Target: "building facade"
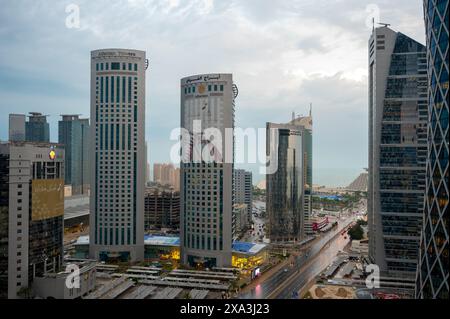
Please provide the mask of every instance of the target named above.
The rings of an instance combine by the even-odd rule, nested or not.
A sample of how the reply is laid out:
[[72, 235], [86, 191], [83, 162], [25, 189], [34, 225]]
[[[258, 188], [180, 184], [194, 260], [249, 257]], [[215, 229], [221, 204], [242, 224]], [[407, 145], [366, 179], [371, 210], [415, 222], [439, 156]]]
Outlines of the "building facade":
[[314, 234], [312, 227], [311, 215], [312, 215], [312, 192], [313, 182], [313, 128], [312, 105], [308, 116], [299, 116], [294, 118], [289, 124], [304, 126], [303, 137], [303, 168], [304, 190], [303, 188], [304, 196], [304, 205], [303, 209], [304, 221], [304, 232], [306, 236]]
[[179, 229], [180, 223], [180, 195], [177, 191], [154, 188], [147, 188], [145, 194], [145, 232], [149, 231], [153, 229], [169, 228], [170, 229]]
[[426, 188], [424, 214], [418, 271], [417, 275], [416, 298], [430, 298], [449, 299], [449, 187], [449, 61], [449, 1], [424, 0], [424, 11], [427, 42], [428, 80], [428, 152], [426, 178]]
[[47, 116], [37, 112], [30, 112], [30, 115], [25, 127], [26, 137], [26, 141], [35, 142], [49, 142], [50, 138], [49, 125], [46, 118]]
[[63, 254], [63, 225], [64, 203], [64, 148], [58, 144], [30, 142], [8, 142], [0, 145], [0, 298], [20, 298], [29, 295], [34, 278], [42, 276], [49, 272], [57, 272], [62, 268]]
[[171, 185], [174, 189], [179, 191], [180, 187], [180, 169], [176, 167], [170, 163], [155, 163], [153, 166], [153, 181], [162, 185]]
[[234, 170], [234, 174], [235, 182], [234, 180], [235, 190], [235, 204], [245, 204], [247, 209], [247, 213], [248, 219], [247, 223], [252, 223], [252, 204], [253, 200], [252, 177], [252, 172], [247, 171], [240, 169]]
[[23, 114], [9, 114], [9, 141], [25, 141], [26, 135], [25, 124], [26, 120], [26, 116]]
[[[180, 188], [181, 200], [181, 263], [193, 266], [201, 266], [209, 268], [214, 266], [223, 267], [231, 266], [232, 225], [234, 198], [233, 190], [234, 148], [234, 142], [233, 138], [235, 99], [237, 95], [237, 88], [233, 83], [232, 74], [206, 74], [182, 78], [181, 83], [181, 127], [186, 134], [182, 138], [182, 155]], [[231, 131], [231, 136], [226, 136]]]
[[267, 186], [266, 195], [266, 209], [269, 219], [268, 229], [269, 239], [273, 242], [298, 241], [304, 237], [303, 226], [304, 228], [304, 217], [303, 213], [304, 201], [304, 177], [303, 170], [304, 166], [303, 145], [303, 139], [304, 127], [290, 124], [283, 124], [267, 123], [266, 148], [272, 165], [272, 161], [276, 161], [276, 171], [266, 175]]
[[65, 145], [65, 181], [66, 185], [71, 185], [72, 189], [72, 195], [88, 194], [89, 186], [89, 119], [80, 119], [78, 115], [62, 115], [62, 119], [58, 124], [59, 128], [58, 133], [58, 143]]
[[369, 256], [372, 262], [378, 265], [382, 274], [391, 278], [406, 279], [414, 279], [417, 266], [425, 187], [425, 167], [427, 148], [427, 138], [426, 125], [428, 116], [427, 107], [427, 67], [425, 46], [399, 32], [394, 31], [386, 26], [374, 29], [369, 41], [369, 165], [368, 192], [368, 222], [370, 238], [369, 245]]
[[147, 64], [146, 56], [144, 51], [124, 49], [106, 49], [91, 51], [91, 126], [90, 173], [91, 177], [90, 196], [90, 258], [105, 260], [114, 259], [124, 261], [142, 260], [144, 255], [144, 197], [146, 156], [145, 151], [145, 129], [144, 125], [145, 115], [145, 75]]

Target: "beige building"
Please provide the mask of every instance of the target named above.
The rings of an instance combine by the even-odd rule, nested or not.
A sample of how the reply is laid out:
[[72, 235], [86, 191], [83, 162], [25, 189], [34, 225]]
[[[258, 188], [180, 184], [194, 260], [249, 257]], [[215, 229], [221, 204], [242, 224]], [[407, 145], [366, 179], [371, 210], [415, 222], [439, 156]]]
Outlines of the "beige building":
[[173, 186], [175, 190], [180, 190], [180, 169], [176, 167], [170, 163], [155, 163], [153, 166], [153, 181], [163, 185], [168, 185]]

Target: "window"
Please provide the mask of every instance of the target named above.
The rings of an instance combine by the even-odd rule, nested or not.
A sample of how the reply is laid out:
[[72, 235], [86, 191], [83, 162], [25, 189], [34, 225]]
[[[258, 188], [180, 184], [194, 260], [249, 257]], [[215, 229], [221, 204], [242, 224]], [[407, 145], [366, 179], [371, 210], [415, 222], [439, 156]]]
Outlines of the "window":
[[111, 70], [120, 70], [120, 63], [114, 62], [112, 63], [111, 64]]
[[134, 71], [137, 71], [138, 69], [138, 67], [136, 63], [134, 65]]
[[224, 85], [220, 85], [220, 91], [223, 91], [224, 89]]
[[217, 85], [214, 85], [214, 91], [217, 91], [218, 87]]

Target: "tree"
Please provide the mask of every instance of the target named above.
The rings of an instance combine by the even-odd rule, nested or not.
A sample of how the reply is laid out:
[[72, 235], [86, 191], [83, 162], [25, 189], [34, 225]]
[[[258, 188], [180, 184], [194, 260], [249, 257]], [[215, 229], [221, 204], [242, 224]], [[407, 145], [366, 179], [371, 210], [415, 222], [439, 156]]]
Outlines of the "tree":
[[351, 228], [348, 232], [349, 237], [350, 235], [351, 240], [359, 240], [363, 239], [364, 233], [364, 231], [359, 223], [356, 224], [356, 225]]

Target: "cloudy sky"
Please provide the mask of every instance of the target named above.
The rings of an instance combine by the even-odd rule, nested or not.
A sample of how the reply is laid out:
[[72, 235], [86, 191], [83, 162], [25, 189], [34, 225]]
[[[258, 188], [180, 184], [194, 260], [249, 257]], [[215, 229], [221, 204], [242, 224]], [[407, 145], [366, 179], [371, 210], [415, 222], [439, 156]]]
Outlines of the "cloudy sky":
[[[149, 158], [152, 163], [169, 161], [169, 152], [174, 142], [169, 139], [171, 130], [179, 125], [179, 79], [185, 76], [202, 73], [232, 73], [240, 93], [237, 100], [236, 127], [265, 127], [265, 122], [287, 122], [294, 110], [297, 114], [306, 114], [312, 102], [314, 121], [314, 183], [333, 185], [347, 185], [367, 164], [367, 42], [371, 32], [370, 22], [373, 15], [377, 21], [390, 23], [393, 29], [404, 33], [424, 43], [422, 0], [276, 0], [115, 0], [109, 1], [3, 0], [0, 11], [0, 121], [0, 140], [7, 140], [8, 113], [27, 113], [35, 110], [50, 115], [51, 139], [57, 142], [57, 121], [62, 113], [77, 113], [89, 116], [90, 51], [99, 48], [119, 47], [146, 50], [151, 64], [147, 72], [146, 105], [146, 137], [149, 142]], [[72, 4], [78, 5], [80, 16], [79, 28], [67, 28], [67, 9]], [[259, 165], [240, 165], [257, 173]], [[256, 181], [263, 177], [255, 176]]]

